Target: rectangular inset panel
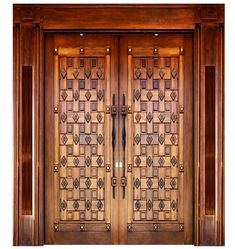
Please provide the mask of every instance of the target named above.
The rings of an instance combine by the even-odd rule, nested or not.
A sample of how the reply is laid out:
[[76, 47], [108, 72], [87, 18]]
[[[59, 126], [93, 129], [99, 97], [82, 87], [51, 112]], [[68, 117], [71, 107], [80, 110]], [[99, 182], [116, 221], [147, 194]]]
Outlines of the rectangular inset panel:
[[21, 125], [22, 135], [22, 178], [21, 182], [22, 186], [21, 185], [22, 191], [22, 215], [32, 215], [32, 66], [23, 66], [22, 69], [22, 113]]
[[205, 69], [205, 215], [215, 215], [215, 66], [206, 66]]

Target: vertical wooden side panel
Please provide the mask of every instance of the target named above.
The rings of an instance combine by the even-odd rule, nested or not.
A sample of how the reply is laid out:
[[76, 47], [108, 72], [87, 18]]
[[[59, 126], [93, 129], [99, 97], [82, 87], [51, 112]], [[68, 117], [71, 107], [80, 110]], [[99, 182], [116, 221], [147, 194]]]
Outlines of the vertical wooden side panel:
[[202, 23], [201, 49], [200, 53], [201, 59], [201, 63], [200, 67], [201, 75], [200, 98], [196, 99], [200, 102], [200, 141], [200, 215], [200, 236], [198, 242], [201, 245], [222, 245], [223, 243], [221, 225], [221, 221], [223, 224], [223, 199], [222, 195], [223, 175], [223, 139], [221, 134], [223, 134], [223, 127], [222, 123], [223, 117], [223, 82], [223, 74], [220, 68], [222, 67], [223, 61], [223, 54], [221, 46], [221, 41], [224, 37], [220, 33], [220, 28], [218, 24], [212, 23]]
[[194, 62], [195, 66], [194, 87], [194, 243], [196, 246], [200, 245], [200, 83], [201, 79], [200, 75], [201, 61], [201, 25], [197, 24], [195, 29], [194, 48]]
[[20, 69], [19, 71], [20, 63], [19, 59], [20, 49], [20, 27], [19, 23], [14, 25], [13, 35], [14, 39], [13, 44], [14, 61], [13, 66], [14, 66], [13, 71], [13, 80], [14, 78], [13, 87], [14, 111], [14, 166], [14, 229], [13, 244], [18, 246], [19, 242], [19, 188], [19, 155], [19, 129], [19, 76]]

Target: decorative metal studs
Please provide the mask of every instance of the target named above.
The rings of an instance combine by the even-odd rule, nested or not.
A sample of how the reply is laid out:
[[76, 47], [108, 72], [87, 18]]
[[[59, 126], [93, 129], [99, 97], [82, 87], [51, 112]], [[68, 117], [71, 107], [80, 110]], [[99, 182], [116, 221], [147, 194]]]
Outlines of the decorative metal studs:
[[182, 106], [179, 107], [180, 113], [184, 113], [184, 107]]
[[54, 231], [57, 232], [59, 231], [59, 225], [56, 221], [53, 226]]
[[54, 166], [54, 172], [58, 172], [59, 170], [59, 168], [57, 164], [55, 165]]
[[85, 224], [80, 224], [80, 231], [83, 232], [85, 231]]
[[180, 47], [180, 55], [183, 55], [184, 53], [184, 48], [182, 47]]
[[80, 48], [80, 54], [84, 54], [84, 48]]
[[154, 54], [158, 54], [158, 48], [154, 48], [153, 51]]
[[111, 224], [110, 223], [106, 223], [106, 231], [109, 232], [111, 231]]
[[111, 51], [110, 48], [106, 48], [106, 55], [109, 55]]
[[155, 232], [159, 230], [159, 225], [157, 224], [153, 224], [153, 231], [155, 231]]
[[180, 224], [179, 225], [179, 231], [182, 232], [184, 231], [184, 224], [182, 223]]
[[133, 224], [129, 223], [127, 225], [127, 231], [130, 232], [132, 231], [132, 225]]
[[54, 55], [58, 55], [58, 49], [56, 48], [54, 48]]

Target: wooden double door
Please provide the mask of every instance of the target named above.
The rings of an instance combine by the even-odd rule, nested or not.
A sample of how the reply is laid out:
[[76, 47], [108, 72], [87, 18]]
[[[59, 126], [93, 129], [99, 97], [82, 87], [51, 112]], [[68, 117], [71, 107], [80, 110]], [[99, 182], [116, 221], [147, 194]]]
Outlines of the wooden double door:
[[192, 49], [193, 40], [191, 34], [115, 34], [88, 34], [47, 34], [45, 40], [45, 243], [50, 244], [153, 244], [193, 243], [193, 238], [193, 59]]

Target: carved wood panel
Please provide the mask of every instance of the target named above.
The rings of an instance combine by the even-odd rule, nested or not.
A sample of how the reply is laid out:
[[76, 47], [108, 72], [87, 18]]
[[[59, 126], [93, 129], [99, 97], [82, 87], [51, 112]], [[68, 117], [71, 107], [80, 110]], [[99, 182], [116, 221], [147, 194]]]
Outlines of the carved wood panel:
[[131, 100], [129, 110], [131, 110], [128, 122], [129, 132], [132, 133], [128, 148], [129, 162], [128, 171], [130, 176], [128, 186], [129, 190], [128, 201], [129, 208], [127, 230], [130, 231], [177, 231], [181, 232], [184, 230], [183, 207], [183, 174], [184, 170], [183, 159], [183, 67], [183, 48], [170, 48], [168, 49], [154, 48], [152, 56], [146, 56], [136, 52], [139, 48], [129, 49], [128, 62], [129, 62], [128, 71], [131, 86], [129, 89], [129, 96]]
[[[86, 53], [83, 48], [77, 49], [73, 48], [69, 49], [60, 48], [55, 50], [54, 63], [54, 111], [55, 115], [54, 124], [54, 163], [55, 181], [54, 185], [55, 203], [55, 212], [54, 231], [72, 231], [76, 230], [85, 231], [110, 231], [111, 227], [110, 222], [110, 193], [108, 185], [110, 176], [110, 153], [109, 148], [104, 146], [108, 143], [109, 135], [109, 123], [105, 120], [110, 118], [110, 114], [108, 106], [106, 107], [107, 101], [110, 93], [109, 80], [110, 69], [109, 48], [103, 50], [103, 57], [99, 52], [98, 56], [93, 52], [92, 56]], [[95, 221], [96, 226], [92, 225]]]

